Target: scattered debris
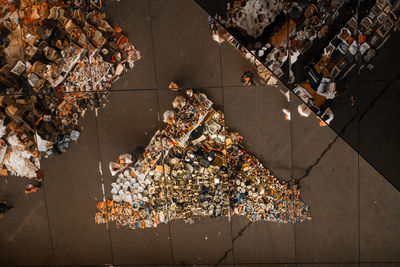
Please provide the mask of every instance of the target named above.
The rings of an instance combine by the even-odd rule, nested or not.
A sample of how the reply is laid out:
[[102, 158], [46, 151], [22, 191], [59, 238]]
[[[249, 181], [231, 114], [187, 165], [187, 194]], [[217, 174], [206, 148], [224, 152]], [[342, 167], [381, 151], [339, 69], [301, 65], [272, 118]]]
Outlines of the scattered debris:
[[290, 121], [291, 119], [291, 114], [289, 110], [287, 109], [282, 109], [282, 113], [283, 112], [285, 116], [285, 120], [286, 120]]
[[26, 184], [25, 190], [25, 194], [28, 194], [36, 192], [40, 189], [40, 184], [37, 186], [32, 185], [34, 184], [28, 184], [27, 186]]
[[177, 91], [179, 90], [179, 86], [173, 81], [171, 81], [168, 87], [171, 91]]

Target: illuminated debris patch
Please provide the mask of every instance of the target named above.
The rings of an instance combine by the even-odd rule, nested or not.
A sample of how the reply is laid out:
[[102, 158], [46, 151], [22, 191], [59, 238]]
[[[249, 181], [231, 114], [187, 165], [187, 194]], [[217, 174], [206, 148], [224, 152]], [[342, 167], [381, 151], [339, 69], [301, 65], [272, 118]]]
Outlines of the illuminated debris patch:
[[155, 227], [161, 223], [166, 223], [174, 219], [183, 219], [187, 222], [193, 222], [193, 217], [204, 216], [212, 217], [242, 215], [253, 221], [263, 220], [280, 223], [302, 222], [311, 218], [307, 206], [300, 201], [300, 192], [296, 186], [290, 187], [286, 183], [281, 182], [266, 169], [256, 157], [246, 152], [242, 144], [242, 138], [237, 132], [229, 132], [225, 129], [223, 112], [212, 109], [212, 102], [203, 94], [187, 90], [187, 97], [179, 96], [173, 101], [174, 111], [166, 111], [163, 120], [169, 124], [164, 129], [157, 131], [141, 156], [135, 161], [136, 155], [132, 154], [121, 155], [118, 160], [110, 163], [110, 172], [118, 178], [112, 185], [112, 199], [97, 204], [96, 223], [106, 223], [113, 220], [118, 226], [123, 226], [133, 229], [138, 228]]
[[40, 168], [40, 154], [48, 155], [65, 152], [68, 148], [70, 141], [78, 140], [80, 133], [78, 121], [88, 109], [97, 111], [107, 101], [107, 94], [113, 82], [122, 74], [133, 67], [135, 61], [140, 59], [140, 54], [130, 42], [119, 27], [114, 28], [107, 22], [105, 14], [101, 12], [102, 5], [100, 0], [65, 1], [55, 0], [31, 0], [9, 1], [0, 1], [0, 109], [1, 137], [0, 169], [1, 175], [11, 174], [32, 178], [36, 178], [36, 173]]

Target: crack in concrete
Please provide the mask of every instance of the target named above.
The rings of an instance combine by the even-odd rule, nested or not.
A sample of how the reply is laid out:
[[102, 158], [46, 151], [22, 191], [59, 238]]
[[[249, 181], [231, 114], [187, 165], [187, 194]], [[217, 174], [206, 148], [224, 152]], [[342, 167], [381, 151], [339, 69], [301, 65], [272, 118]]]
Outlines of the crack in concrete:
[[[353, 123], [356, 119], [358, 115], [355, 115], [345, 124], [340, 132], [328, 145], [322, 152], [315, 162], [308, 166], [305, 171], [304, 175], [298, 178], [299, 179], [294, 179], [295, 183], [297, 183], [301, 180], [309, 176], [309, 175], [314, 167], [317, 166], [322, 159], [326, 154], [332, 147], [335, 142], [344, 134], [348, 126]], [[384, 95], [389, 89], [392, 84], [400, 79], [400, 72], [394, 79], [390, 81], [376, 97], [371, 101], [369, 106], [368, 107], [359, 117], [359, 121], [361, 121], [366, 115], [370, 110], [372, 110], [375, 105], [380, 98], [384, 96]], [[358, 148], [356, 151], [359, 154]]]
[[393, 83], [399, 80], [400, 80], [400, 72], [396, 77], [396, 78], [390, 81], [384, 88], [371, 102], [368, 108], [362, 113], [360, 117], [360, 121], [364, 118], [367, 113], [373, 108], [376, 103], [388, 90]]
[[315, 162], [308, 166], [305, 170], [305, 174], [297, 179], [295, 179], [295, 183], [301, 182], [300, 181], [308, 176], [310, 176], [309, 175], [314, 167], [317, 166], [322, 159], [325, 155], [332, 147], [335, 142], [336, 142], [339, 137], [339, 135], [337, 135], [328, 145], [322, 152], [319, 157], [315, 160]]
[[243, 235], [245, 231], [252, 223], [252, 221], [250, 221], [243, 227], [242, 228], [238, 233], [232, 240], [232, 247], [230, 249], [226, 250], [224, 254], [218, 261], [214, 266], [215, 267], [221, 264], [223, 260], [225, 260], [227, 257], [229, 253], [233, 251], [233, 245], [236, 240]]
[[[298, 183], [305, 178], [309, 176], [313, 168], [317, 166], [322, 159], [333, 146], [339, 138], [340, 137], [344, 134], [348, 126], [350, 125], [356, 120], [357, 116], [358, 115], [355, 115], [345, 124], [340, 132], [328, 145], [322, 152], [318, 158], [310, 165], [306, 168], [304, 175], [300, 177], [297, 179], [293, 179], [295, 183]], [[355, 151], [358, 153], [358, 150]]]

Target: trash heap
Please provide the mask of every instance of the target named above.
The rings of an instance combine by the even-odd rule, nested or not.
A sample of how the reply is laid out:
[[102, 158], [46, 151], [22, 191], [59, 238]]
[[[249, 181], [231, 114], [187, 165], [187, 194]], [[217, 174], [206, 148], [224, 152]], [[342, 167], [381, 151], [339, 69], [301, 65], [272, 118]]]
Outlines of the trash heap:
[[70, 141], [77, 140], [80, 134], [78, 122], [88, 109], [96, 111], [105, 104], [111, 84], [122, 74], [133, 67], [135, 61], [140, 59], [140, 54], [130, 42], [119, 26], [114, 28], [107, 22], [105, 14], [101, 12], [102, 0], [18, 0], [0, 0], [0, 139], [0, 169], [1, 175], [9, 174], [34, 178], [40, 167], [40, 154], [48, 155], [62, 153], [68, 149]]
[[242, 144], [242, 138], [238, 133], [226, 131], [223, 112], [212, 109], [212, 102], [203, 94], [187, 90], [187, 97], [179, 96], [173, 101], [174, 111], [165, 111], [164, 120], [168, 125], [162, 130], [158, 130], [141, 156], [135, 161], [135, 155], [129, 154], [121, 155], [117, 161], [110, 163], [110, 172], [118, 178], [112, 185], [112, 198], [98, 203], [95, 218], [96, 223], [115, 222], [118, 227], [127, 227], [131, 229], [154, 227], [162, 223], [167, 223], [174, 219], [183, 219], [189, 223], [193, 223], [195, 217], [204, 216], [215, 217], [241, 215], [252, 221], [261, 220], [280, 223], [290, 223], [301, 222], [311, 219], [308, 206], [300, 201], [300, 192], [296, 185], [292, 186], [280, 181], [254, 156], [246, 152]]

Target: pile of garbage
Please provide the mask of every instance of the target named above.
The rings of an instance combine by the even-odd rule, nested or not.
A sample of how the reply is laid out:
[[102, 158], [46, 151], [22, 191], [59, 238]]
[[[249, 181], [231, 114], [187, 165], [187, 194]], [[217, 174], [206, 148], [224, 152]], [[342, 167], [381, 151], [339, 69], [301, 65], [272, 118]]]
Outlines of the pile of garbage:
[[115, 222], [118, 227], [123, 226], [131, 229], [155, 227], [159, 224], [166, 223], [174, 219], [183, 219], [189, 223], [193, 223], [195, 217], [204, 216], [215, 217], [241, 215], [252, 221], [262, 220], [279, 223], [290, 223], [301, 222], [311, 219], [308, 206], [300, 200], [300, 192], [296, 185], [292, 185], [279, 181], [257, 158], [246, 151], [242, 144], [243, 138], [236, 132], [229, 132], [225, 126], [223, 113], [214, 109], [210, 100], [204, 94], [187, 90], [186, 96], [177, 96], [173, 103], [174, 110], [164, 112], [164, 121], [168, 124], [165, 128], [156, 132], [142, 155], [128, 154], [121, 155], [116, 162], [111, 162], [109, 167], [112, 175], [118, 177], [112, 185], [112, 198], [98, 203], [95, 218], [96, 224]]
[[96, 111], [106, 103], [111, 84], [122, 74], [133, 67], [136, 60], [140, 59], [140, 54], [130, 42], [120, 27], [113, 27], [107, 22], [105, 14], [101, 12], [102, 0], [0, 0], [0, 139], [0, 175], [9, 174], [33, 178], [40, 169], [40, 154], [49, 155], [65, 152], [68, 148], [70, 141], [75, 141], [79, 138], [80, 132], [78, 121], [88, 109]]

